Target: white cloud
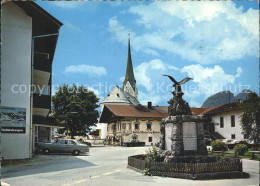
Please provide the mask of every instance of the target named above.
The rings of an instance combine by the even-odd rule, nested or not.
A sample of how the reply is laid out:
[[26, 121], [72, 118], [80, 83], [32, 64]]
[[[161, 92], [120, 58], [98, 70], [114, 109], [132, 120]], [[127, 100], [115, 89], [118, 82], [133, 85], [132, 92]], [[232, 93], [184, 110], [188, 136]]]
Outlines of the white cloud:
[[64, 9], [72, 9], [79, 8], [82, 4], [82, 2], [76, 1], [52, 1], [51, 3], [56, 6]]
[[223, 68], [217, 65], [214, 66], [214, 68], [210, 68], [201, 66], [202, 65], [196, 64], [198, 65], [193, 65], [182, 67], [184, 68], [180, 71], [183, 73], [187, 73], [189, 77], [193, 78], [193, 83], [194, 81], [196, 85], [193, 87], [189, 87], [194, 89], [190, 92], [185, 94], [188, 97], [196, 97], [204, 95], [207, 97], [217, 92], [222, 91], [228, 89], [230, 85], [234, 84], [235, 81], [237, 77], [239, 77], [242, 72], [242, 68], [240, 67], [237, 68], [237, 74], [233, 75], [228, 74], [224, 72]]
[[[129, 25], [126, 26], [120, 23], [120, 17], [114, 17], [109, 20], [109, 30], [118, 41], [126, 45], [128, 31], [130, 30], [132, 47], [137, 51], [141, 51], [153, 55], [159, 55], [159, 51], [165, 51], [172, 54], [181, 56], [184, 60], [195, 61], [204, 64], [213, 64], [228, 60], [237, 60], [248, 56], [259, 57], [259, 23], [258, 25], [259, 16], [258, 11], [253, 9], [249, 9], [244, 13], [241, 8], [236, 7], [234, 2], [221, 1], [201, 2], [197, 2], [191, 1], [187, 2], [179, 1], [173, 1], [169, 2], [155, 2], [148, 5], [143, 5], [134, 6], [129, 9], [129, 13], [136, 15], [134, 20], [137, 24], [138, 28], [133, 28]], [[143, 30], [136, 33], [131, 30]]]
[[107, 74], [107, 72], [105, 68], [103, 67], [99, 67], [91, 65], [71, 65], [65, 68], [65, 73], [74, 73], [87, 74], [92, 76], [96, 76], [99, 77]]
[[119, 82], [124, 82], [125, 76], [123, 76], [119, 78]]
[[138, 86], [142, 86], [145, 87], [146, 91], [152, 91], [155, 87], [157, 82], [158, 83], [162, 78], [162, 76], [161, 75], [168, 71], [170, 68], [170, 70], [175, 69], [175, 70], [178, 69], [178, 68], [171, 65], [168, 65], [163, 62], [159, 59], [155, 59], [148, 62], [144, 62], [134, 68], [136, 78]]
[[101, 93], [100, 92], [99, 90], [95, 89], [92, 87], [87, 87], [87, 89], [95, 93], [96, 96], [99, 97]]
[[237, 70], [237, 74], [234, 76], [237, 78], [241, 76], [242, 72], [242, 68], [240, 67], [238, 67]]
[[201, 107], [201, 104], [197, 102], [194, 100], [190, 100], [189, 102], [189, 106], [192, 107], [198, 108]]
[[64, 26], [73, 31], [79, 32], [83, 32], [83, 30], [77, 26], [74, 25], [67, 21], [65, 21], [64, 24]]
[[138, 99], [142, 105], [147, 105], [147, 102], [150, 101], [151, 101], [153, 105], [157, 105], [158, 104], [162, 101], [161, 96], [157, 94], [154, 92], [147, 92], [139, 91], [138, 94]]

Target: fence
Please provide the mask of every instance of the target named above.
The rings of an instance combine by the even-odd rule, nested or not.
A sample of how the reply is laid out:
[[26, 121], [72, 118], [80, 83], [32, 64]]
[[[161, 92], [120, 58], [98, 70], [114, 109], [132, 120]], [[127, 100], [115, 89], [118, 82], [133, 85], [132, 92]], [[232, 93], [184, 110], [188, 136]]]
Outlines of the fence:
[[142, 170], [149, 169], [149, 172], [153, 175], [161, 175], [165, 173], [169, 174], [173, 173], [184, 174], [191, 174], [191, 175], [207, 173], [219, 173], [238, 172], [242, 172], [242, 160], [238, 158], [237, 159], [233, 159], [233, 161], [227, 162], [202, 163], [177, 163], [169, 162], [171, 163], [159, 162], [145, 162], [144, 157], [143, 155], [135, 155], [137, 156], [132, 156], [128, 157], [128, 165], [137, 169]]
[[135, 155], [137, 156], [132, 156], [128, 157], [128, 165], [137, 169], [141, 170], [141, 171], [145, 170], [146, 166], [145, 168], [145, 163], [144, 156], [142, 155]]

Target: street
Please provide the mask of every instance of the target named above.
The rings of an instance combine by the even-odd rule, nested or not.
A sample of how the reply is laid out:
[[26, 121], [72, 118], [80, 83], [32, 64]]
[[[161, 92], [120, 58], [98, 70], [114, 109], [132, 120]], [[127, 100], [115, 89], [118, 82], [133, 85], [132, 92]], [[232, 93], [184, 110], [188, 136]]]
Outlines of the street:
[[207, 185], [259, 185], [259, 162], [250, 160], [243, 160], [243, 171], [250, 173], [250, 178], [246, 179], [227, 179], [215, 180], [197, 181], [173, 178], [166, 178], [154, 176], [143, 176], [142, 174], [127, 168], [127, 157], [131, 155], [142, 154], [150, 147], [121, 147], [101, 146], [99, 147], [91, 147], [89, 155], [71, 156], [73, 155], [37, 155], [35, 158], [24, 163], [9, 165], [4, 165], [2, 168], [2, 181], [7, 184], [14, 186], [17, 185], [21, 186], [42, 185], [59, 185], [63, 186], [78, 185], [150, 185]]

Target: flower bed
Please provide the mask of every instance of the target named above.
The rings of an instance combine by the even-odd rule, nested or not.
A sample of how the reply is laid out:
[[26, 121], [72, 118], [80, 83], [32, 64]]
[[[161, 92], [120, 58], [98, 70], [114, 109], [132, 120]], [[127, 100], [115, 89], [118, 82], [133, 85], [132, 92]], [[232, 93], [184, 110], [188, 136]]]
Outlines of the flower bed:
[[[242, 158], [227, 158], [215, 157], [216, 162], [212, 162], [212, 157], [209, 163], [199, 163], [195, 161], [198, 158], [194, 157], [184, 157], [172, 158], [173, 161], [167, 162], [145, 161], [146, 155], [137, 155], [128, 157], [128, 167], [148, 175], [161, 176], [173, 177], [191, 179], [205, 179], [228, 178], [235, 178], [248, 177], [249, 174], [242, 172]], [[176, 162], [181, 159], [183, 162]], [[207, 159], [207, 156], [204, 158]]]

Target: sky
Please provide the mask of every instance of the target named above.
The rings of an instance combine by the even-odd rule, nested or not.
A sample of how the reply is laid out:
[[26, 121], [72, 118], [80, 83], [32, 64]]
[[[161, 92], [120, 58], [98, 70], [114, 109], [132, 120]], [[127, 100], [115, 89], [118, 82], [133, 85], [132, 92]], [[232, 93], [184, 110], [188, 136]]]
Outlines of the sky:
[[245, 89], [249, 89], [259, 93], [259, 3], [255, 1], [172, 1], [116, 1], [112, 2], [98, 1], [82, 1], [78, 2], [58, 1], [37, 1], [35, 2], [65, 25], [61, 27], [53, 64], [53, 85], [72, 84], [83, 85], [95, 92], [101, 101], [115, 85], [122, 87], [126, 69], [128, 34], [130, 34], [132, 59], [138, 90], [138, 99], [143, 105], [152, 100], [153, 105], [168, 106], [167, 102], [172, 96], [171, 80], [161, 75], [166, 74], [173, 76], [178, 82], [187, 77], [194, 78], [181, 87], [185, 93], [184, 98], [193, 107], [200, 107], [206, 98], [220, 91], [228, 90], [236, 94]]

